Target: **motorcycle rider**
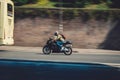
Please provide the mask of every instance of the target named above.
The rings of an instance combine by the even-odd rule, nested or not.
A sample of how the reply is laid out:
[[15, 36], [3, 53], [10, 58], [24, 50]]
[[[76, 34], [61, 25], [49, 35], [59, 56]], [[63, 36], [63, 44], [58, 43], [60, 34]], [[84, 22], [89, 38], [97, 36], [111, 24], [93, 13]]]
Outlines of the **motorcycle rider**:
[[54, 39], [52, 40], [56, 41], [57, 44], [61, 50], [62, 52], [64, 50], [63, 43], [65, 42], [65, 38], [64, 40], [62, 33], [61, 35], [57, 30], [54, 34]]

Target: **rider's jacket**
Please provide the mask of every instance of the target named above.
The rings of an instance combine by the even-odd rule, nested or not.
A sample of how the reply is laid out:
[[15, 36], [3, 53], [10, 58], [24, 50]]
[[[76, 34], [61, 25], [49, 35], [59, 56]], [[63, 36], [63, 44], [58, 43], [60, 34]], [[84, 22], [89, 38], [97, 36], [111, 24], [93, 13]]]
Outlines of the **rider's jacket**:
[[54, 40], [56, 41], [60, 41], [64, 42], [65, 41], [63, 37], [59, 34], [60, 35], [54, 36]]

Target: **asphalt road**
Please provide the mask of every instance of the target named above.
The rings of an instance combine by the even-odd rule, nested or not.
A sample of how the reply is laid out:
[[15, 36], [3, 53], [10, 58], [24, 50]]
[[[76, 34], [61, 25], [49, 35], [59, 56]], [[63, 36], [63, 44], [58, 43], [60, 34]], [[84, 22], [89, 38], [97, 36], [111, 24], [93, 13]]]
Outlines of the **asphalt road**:
[[15, 48], [17, 47], [2, 47], [0, 50], [0, 59], [10, 59], [25, 60], [31, 60], [44, 61], [48, 61], [63, 62], [72, 62], [87, 63], [102, 63], [115, 64], [120, 65], [120, 54], [119, 54], [120, 52], [118, 51], [114, 51], [98, 50], [94, 50], [90, 49], [82, 50], [83, 49], [79, 50], [74, 50], [73, 54], [69, 56], [67, 56], [62, 53], [53, 53], [49, 55], [44, 55], [41, 50], [40, 48], [33, 48], [19, 47]]
[[38, 47], [19, 47], [13, 46], [11, 47], [1, 47], [0, 50], [0, 80], [42, 80], [40, 79], [45, 80], [81, 80], [120, 80], [120, 52], [118, 51], [103, 50], [93, 49], [73, 49], [73, 54], [69, 56], [67, 56], [62, 53], [53, 53], [49, 55], [46, 55], [41, 52], [42, 48]]

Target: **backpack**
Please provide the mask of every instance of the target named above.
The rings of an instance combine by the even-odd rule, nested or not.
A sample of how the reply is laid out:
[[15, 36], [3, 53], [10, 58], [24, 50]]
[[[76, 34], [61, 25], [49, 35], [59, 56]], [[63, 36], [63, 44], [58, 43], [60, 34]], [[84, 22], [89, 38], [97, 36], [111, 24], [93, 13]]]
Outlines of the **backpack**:
[[59, 34], [61, 35], [63, 39], [67, 39], [66, 38], [63, 34]]

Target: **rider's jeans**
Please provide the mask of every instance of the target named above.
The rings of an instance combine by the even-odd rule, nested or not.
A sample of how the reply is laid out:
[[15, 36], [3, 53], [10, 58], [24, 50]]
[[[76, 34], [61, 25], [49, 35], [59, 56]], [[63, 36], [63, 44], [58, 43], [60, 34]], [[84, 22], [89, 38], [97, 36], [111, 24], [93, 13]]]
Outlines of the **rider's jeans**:
[[62, 41], [61, 41], [57, 41], [57, 44], [61, 50], [63, 43]]

